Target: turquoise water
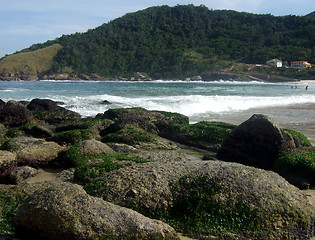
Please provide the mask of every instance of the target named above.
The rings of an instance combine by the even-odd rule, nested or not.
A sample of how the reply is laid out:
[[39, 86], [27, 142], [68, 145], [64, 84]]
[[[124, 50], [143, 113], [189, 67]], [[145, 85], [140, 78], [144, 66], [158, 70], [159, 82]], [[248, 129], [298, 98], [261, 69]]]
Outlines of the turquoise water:
[[[94, 116], [98, 113], [102, 113], [110, 108], [141, 107], [151, 110], [160, 110], [181, 113], [189, 117], [191, 122], [196, 122], [202, 120], [222, 120], [232, 115], [241, 115], [245, 113], [257, 112], [261, 111], [268, 114], [268, 109], [295, 107], [302, 105], [315, 103], [315, 83], [309, 84], [304, 83], [298, 84], [279, 84], [255, 82], [226, 82], [222, 81], [206, 82], [162, 81], [146, 82], [90, 81], [68, 81], [6, 82], [0, 82], [0, 99], [5, 101], [12, 100], [23, 100], [28, 101], [35, 98], [48, 98], [57, 101], [63, 102], [63, 106], [79, 113], [83, 116]], [[295, 114], [293, 110], [290, 116], [286, 111], [277, 111], [273, 110], [271, 114], [275, 117], [293, 118], [297, 121], [307, 121], [315, 118], [313, 114]], [[107, 105], [101, 104], [105, 99], [113, 104]], [[307, 84], [309, 89], [305, 90]]]

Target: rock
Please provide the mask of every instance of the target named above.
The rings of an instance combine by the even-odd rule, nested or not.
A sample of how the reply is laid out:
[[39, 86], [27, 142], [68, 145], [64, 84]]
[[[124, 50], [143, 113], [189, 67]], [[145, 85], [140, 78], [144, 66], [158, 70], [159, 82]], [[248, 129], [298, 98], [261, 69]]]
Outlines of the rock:
[[0, 122], [9, 127], [15, 127], [23, 125], [30, 123], [34, 120], [32, 113], [22, 104], [18, 102], [11, 100], [6, 103], [0, 110]]
[[188, 159], [185, 153], [181, 150], [155, 150], [151, 151], [140, 151], [137, 153], [131, 155], [136, 156], [141, 158], [144, 159], [146, 159], [151, 162], [162, 162], [181, 161], [187, 161]]
[[8, 151], [4, 151], [0, 150], [0, 183], [6, 183], [10, 182], [9, 179], [10, 174], [17, 168], [17, 165], [16, 154]]
[[39, 125], [35, 125], [35, 126], [31, 128], [29, 133], [34, 137], [37, 138], [47, 138], [53, 136], [53, 132], [50, 130], [44, 127]]
[[113, 104], [107, 100], [105, 100], [101, 102], [103, 103], [101, 104], [108, 105]]
[[294, 140], [291, 135], [284, 131], [271, 119], [265, 115], [255, 114], [251, 118], [240, 125], [229, 135], [222, 145], [217, 154], [218, 158], [225, 161], [236, 162], [265, 169], [271, 169], [275, 161], [283, 150], [293, 147], [295, 147]]
[[61, 181], [68, 182], [73, 182], [74, 175], [75, 169], [76, 168], [72, 168], [64, 170], [57, 174], [56, 179]]
[[124, 109], [111, 109], [107, 111], [102, 115], [98, 115], [98, 118], [109, 119], [116, 122], [110, 126], [102, 135], [109, 133], [115, 132], [121, 129], [127, 125], [132, 125], [143, 129], [149, 132], [157, 134], [162, 129], [166, 128], [173, 124], [189, 124], [189, 118], [181, 114], [167, 112], [157, 111], [149, 111], [143, 108], [128, 108]]
[[69, 124], [71, 125], [57, 126], [56, 128], [56, 132], [70, 131], [80, 129], [85, 130], [83, 129], [88, 129], [89, 127], [88, 125], [80, 124]]
[[61, 123], [67, 121], [77, 121], [81, 119], [81, 117], [78, 113], [71, 111], [59, 106], [58, 105], [57, 103], [49, 99], [33, 99], [27, 106], [28, 109], [33, 113], [35, 117], [41, 120], [44, 120], [49, 123]]
[[69, 183], [58, 182], [54, 183], [47, 183], [47, 188], [41, 191], [38, 191], [31, 195], [18, 211], [14, 222], [18, 236], [29, 237], [33, 239], [95, 239], [178, 239], [177, 235], [173, 228], [160, 221], [150, 219], [132, 210], [128, 209], [106, 202], [101, 199], [90, 196], [80, 186]]
[[0, 135], [5, 135], [7, 133], [8, 129], [1, 123], [0, 124]]
[[46, 166], [50, 163], [55, 160], [64, 149], [63, 147], [54, 142], [48, 142], [42, 139], [35, 138], [29, 137], [16, 137], [18, 138], [13, 138], [8, 141], [7, 146], [11, 151], [16, 152], [19, 165], [27, 165], [32, 166], [37, 168]]
[[5, 104], [5, 103], [1, 98], [0, 101], [0, 110]]
[[15, 183], [15, 184], [23, 182], [24, 180], [28, 178], [33, 177], [38, 174], [38, 170], [34, 168], [28, 166], [24, 166], [22, 167], [18, 167], [13, 171], [11, 172], [10, 176], [11, 182]]
[[160, 131], [159, 135], [165, 138], [170, 139], [177, 142], [182, 144], [217, 152], [221, 145], [226, 138], [236, 126], [235, 125], [219, 122], [212, 122], [202, 121], [195, 124], [185, 124], [171, 125], [165, 128]]
[[[104, 174], [102, 184], [102, 197], [106, 200], [122, 206], [129, 207], [150, 217], [161, 217], [177, 224], [180, 231], [201, 234], [205, 238], [216, 234], [220, 240], [224, 234], [236, 235], [236, 239], [307, 239], [314, 234], [315, 209], [310, 204], [305, 196], [299, 190], [277, 174], [273, 172], [233, 163], [218, 161], [174, 161], [170, 162], [151, 162], [123, 168]], [[217, 221], [215, 224], [209, 226], [209, 221]], [[198, 217], [193, 217], [197, 210]]]
[[103, 154], [108, 155], [117, 153], [106, 144], [101, 142], [94, 139], [89, 139], [91, 140], [86, 140], [79, 143], [79, 147], [80, 151], [84, 154], [94, 155], [98, 155]]
[[107, 145], [111, 148], [118, 153], [135, 153], [139, 151], [139, 150], [132, 146], [126, 144], [120, 143], [112, 143], [108, 142]]

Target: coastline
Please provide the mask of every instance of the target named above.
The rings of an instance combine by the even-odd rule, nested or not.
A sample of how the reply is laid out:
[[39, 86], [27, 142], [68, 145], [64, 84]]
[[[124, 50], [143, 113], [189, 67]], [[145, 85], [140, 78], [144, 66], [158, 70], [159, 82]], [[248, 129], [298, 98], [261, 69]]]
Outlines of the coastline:
[[79, 74], [72, 76], [66, 73], [56, 73], [48, 75], [3, 75], [5, 74], [0, 75], [0, 81], [34, 81], [49, 80], [62, 81], [66, 80], [73, 81], [128, 81], [132, 82], [143, 81], [175, 81], [179, 80], [186, 81], [206, 81], [204, 82], [213, 81], [217, 81], [221, 80], [226, 81], [238, 81], [249, 82], [254, 81], [270, 83], [314, 83], [315, 79], [299, 79], [281, 76], [282, 75], [270, 75], [266, 73], [260, 72], [247, 72], [239, 73], [227, 71], [223, 71], [219, 72], [212, 72], [200, 74], [193, 76], [172, 77], [172, 78], [167, 77], [161, 78], [151, 78], [147, 73], [143, 73], [137, 72], [133, 76], [127, 77], [123, 77], [119, 76], [115, 77], [103, 77], [96, 74], [87, 75], [85, 74]]

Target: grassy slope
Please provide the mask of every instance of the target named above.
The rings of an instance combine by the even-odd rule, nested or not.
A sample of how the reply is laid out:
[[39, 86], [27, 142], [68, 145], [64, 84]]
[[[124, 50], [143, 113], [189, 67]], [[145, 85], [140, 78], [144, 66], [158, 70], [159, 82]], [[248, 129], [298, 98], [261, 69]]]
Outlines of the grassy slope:
[[27, 75], [37, 75], [38, 73], [42, 73], [50, 69], [53, 62], [53, 58], [62, 47], [63, 46], [59, 44], [55, 44], [48, 47], [34, 51], [30, 52], [13, 54], [5, 58], [0, 61], [0, 74], [11, 74], [9, 73], [19, 74], [23, 73]]

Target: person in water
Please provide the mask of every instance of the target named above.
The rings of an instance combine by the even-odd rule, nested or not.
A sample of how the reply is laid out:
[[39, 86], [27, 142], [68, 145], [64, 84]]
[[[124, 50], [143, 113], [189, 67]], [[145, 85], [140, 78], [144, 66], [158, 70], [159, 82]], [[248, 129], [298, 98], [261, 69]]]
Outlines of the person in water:
[[307, 85], [305, 89], [308, 90], [309, 86]]

